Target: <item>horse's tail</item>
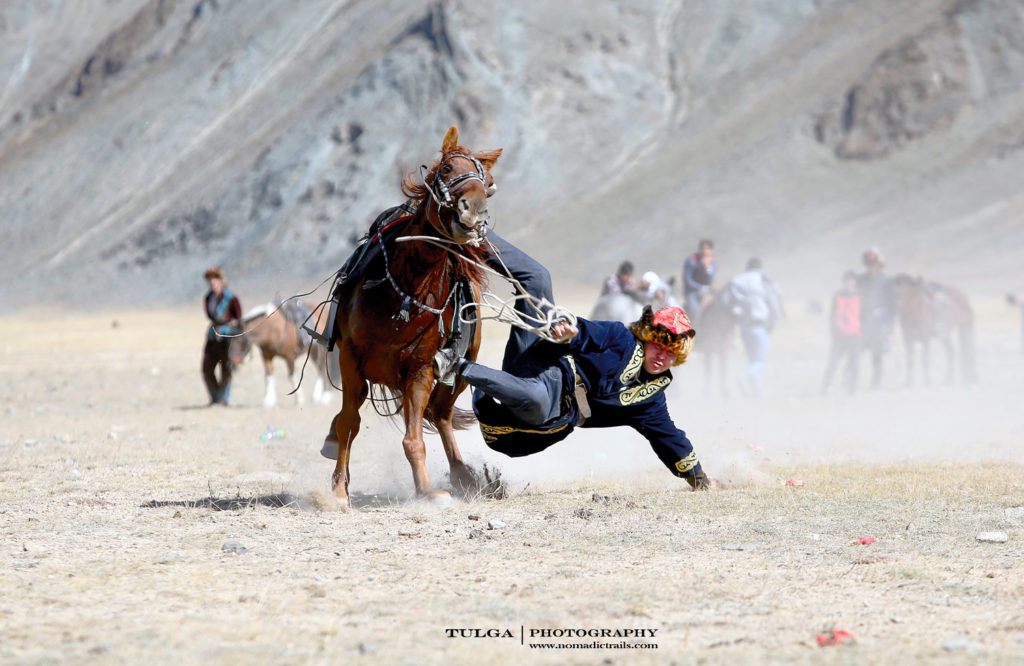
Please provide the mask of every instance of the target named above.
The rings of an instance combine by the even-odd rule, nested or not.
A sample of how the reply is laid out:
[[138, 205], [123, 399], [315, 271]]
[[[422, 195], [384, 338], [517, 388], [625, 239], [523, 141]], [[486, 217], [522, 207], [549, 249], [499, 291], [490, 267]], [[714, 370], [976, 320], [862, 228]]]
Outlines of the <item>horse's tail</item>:
[[[477, 422], [474, 412], [457, 407], [452, 407], [452, 427], [457, 430], [465, 430], [474, 426]], [[429, 432], [436, 432], [436, 428], [435, 424], [436, 418], [430, 405], [424, 412], [425, 428], [429, 427]]]
[[466, 410], [458, 407], [454, 407], [452, 416], [453, 426], [455, 429], [462, 430], [468, 429], [476, 425], [477, 421], [475, 414], [472, 410]]

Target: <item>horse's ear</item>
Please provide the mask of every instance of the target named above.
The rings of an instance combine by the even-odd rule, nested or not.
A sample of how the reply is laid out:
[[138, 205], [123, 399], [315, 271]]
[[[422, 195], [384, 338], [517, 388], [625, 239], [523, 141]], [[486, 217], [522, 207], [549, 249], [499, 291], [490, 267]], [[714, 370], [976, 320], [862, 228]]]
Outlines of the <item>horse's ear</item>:
[[448, 130], [444, 137], [442, 145], [442, 154], [445, 155], [454, 151], [458, 145], [458, 131], [457, 127], [453, 125]]
[[497, 149], [492, 151], [481, 153], [476, 153], [474, 156], [479, 160], [486, 170], [490, 171], [498, 160], [502, 153], [502, 149]]

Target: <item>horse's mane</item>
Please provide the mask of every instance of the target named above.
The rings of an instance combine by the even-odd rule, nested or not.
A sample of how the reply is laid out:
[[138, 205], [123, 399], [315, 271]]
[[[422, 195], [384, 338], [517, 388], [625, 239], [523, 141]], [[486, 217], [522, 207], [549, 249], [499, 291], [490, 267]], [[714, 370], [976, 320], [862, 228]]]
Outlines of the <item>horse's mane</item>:
[[254, 307], [244, 314], [242, 319], [243, 323], [247, 323], [261, 316], [268, 316], [275, 308], [274, 302], [268, 302], [268, 303]]
[[[467, 147], [460, 145], [434, 162], [420, 183], [417, 173], [413, 171], [406, 172], [401, 187], [402, 192], [406, 197], [416, 200], [420, 205], [418, 210], [425, 212], [426, 208], [422, 205], [425, 201], [431, 195], [426, 183], [432, 182], [436, 174], [437, 169], [445, 158], [455, 155], [466, 155], [471, 156], [484, 163], [496, 161], [502, 153], [501, 149], [476, 153], [471, 152]], [[461, 246], [461, 253], [472, 261], [457, 261], [459, 273], [473, 282], [478, 284], [484, 281], [484, 269], [477, 264], [483, 263], [490, 252], [484, 247], [465, 244]]]
[[445, 158], [455, 155], [465, 155], [474, 157], [482, 162], [495, 161], [500, 157], [502, 150], [500, 149], [478, 153], [474, 153], [464, 146], [460, 145], [450, 152], [443, 155], [441, 159], [435, 161], [428, 171], [423, 182], [419, 182], [416, 171], [407, 171], [401, 186], [402, 193], [410, 198], [422, 201], [430, 194], [426, 184], [434, 179], [438, 167]]

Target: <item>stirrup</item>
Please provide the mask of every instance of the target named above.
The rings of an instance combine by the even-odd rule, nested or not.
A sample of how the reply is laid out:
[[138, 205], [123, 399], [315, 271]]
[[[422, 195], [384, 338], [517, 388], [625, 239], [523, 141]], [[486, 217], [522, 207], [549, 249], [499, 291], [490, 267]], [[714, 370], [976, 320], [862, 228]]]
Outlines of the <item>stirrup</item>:
[[454, 387], [455, 381], [463, 364], [463, 358], [454, 347], [446, 347], [441, 349], [435, 354], [434, 361], [435, 376], [437, 382], [446, 386]]
[[311, 337], [312, 341], [325, 347], [329, 352], [333, 350], [336, 338], [334, 334], [335, 328], [335, 324], [339, 302], [336, 297], [331, 300], [328, 316], [324, 330], [325, 334], [319, 332], [312, 328], [307, 324], [303, 324], [302, 329], [308, 333]]
[[302, 329], [312, 338], [314, 342], [322, 346], [327, 347], [331, 340], [326, 336], [309, 327], [308, 325], [303, 325]]

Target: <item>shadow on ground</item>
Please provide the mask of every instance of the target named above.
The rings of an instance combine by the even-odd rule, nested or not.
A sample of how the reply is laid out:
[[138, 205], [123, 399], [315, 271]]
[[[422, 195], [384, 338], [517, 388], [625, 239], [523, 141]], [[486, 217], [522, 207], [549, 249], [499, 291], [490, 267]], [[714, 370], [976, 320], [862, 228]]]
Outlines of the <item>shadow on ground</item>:
[[[209, 497], [197, 500], [151, 500], [140, 505], [140, 508], [153, 508], [176, 507], [193, 509], [198, 508], [207, 508], [216, 511], [234, 511], [262, 506], [263, 507], [308, 510], [319, 510], [322, 504], [311, 496], [302, 496], [289, 493], [276, 493], [247, 496], [238, 496], [227, 498]], [[396, 496], [371, 494], [353, 493], [350, 496], [350, 507], [357, 509], [369, 509], [393, 506], [406, 503], [402, 498]]]

